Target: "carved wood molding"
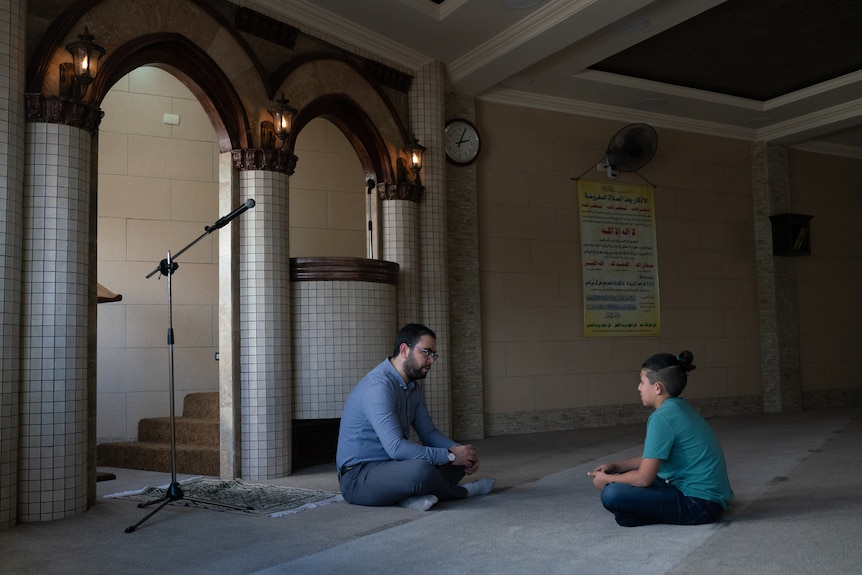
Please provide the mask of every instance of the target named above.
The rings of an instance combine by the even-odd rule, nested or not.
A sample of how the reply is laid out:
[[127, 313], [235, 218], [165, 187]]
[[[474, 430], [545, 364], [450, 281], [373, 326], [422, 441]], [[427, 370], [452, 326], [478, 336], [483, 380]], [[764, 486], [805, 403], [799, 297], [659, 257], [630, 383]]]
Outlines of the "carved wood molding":
[[417, 203], [421, 202], [425, 189], [421, 184], [414, 184], [403, 182], [397, 183], [382, 183], [377, 186], [379, 197], [382, 201], [391, 200], [405, 200]]
[[248, 148], [246, 149], [232, 150], [232, 157], [235, 167], [240, 170], [251, 170], [274, 171], [287, 174], [289, 176], [294, 173], [298, 159], [296, 156], [286, 151], [272, 149]]
[[344, 257], [299, 257], [290, 259], [290, 280], [294, 282], [305, 281], [361, 281], [397, 285], [400, 266], [394, 262], [362, 258]]
[[392, 88], [401, 92], [408, 93], [412, 83], [413, 77], [376, 61], [366, 60], [364, 64], [365, 71], [373, 78], [382, 85]]
[[40, 94], [26, 94], [26, 121], [60, 124], [71, 126], [86, 130], [93, 136], [97, 133], [104, 112], [97, 106], [79, 101], [71, 100], [57, 96], [44, 97]]
[[238, 31], [249, 33], [287, 48], [293, 49], [299, 34], [298, 30], [284, 23], [271, 18], [251, 9], [238, 6], [234, 21]]

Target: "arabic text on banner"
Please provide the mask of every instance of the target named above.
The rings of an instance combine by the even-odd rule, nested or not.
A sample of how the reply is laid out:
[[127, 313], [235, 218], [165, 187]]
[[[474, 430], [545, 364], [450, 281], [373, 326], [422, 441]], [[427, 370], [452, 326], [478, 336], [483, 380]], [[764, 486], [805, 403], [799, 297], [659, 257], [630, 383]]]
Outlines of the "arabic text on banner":
[[584, 293], [584, 335], [588, 337], [650, 336], [660, 334], [660, 308], [653, 186], [578, 180], [578, 187]]

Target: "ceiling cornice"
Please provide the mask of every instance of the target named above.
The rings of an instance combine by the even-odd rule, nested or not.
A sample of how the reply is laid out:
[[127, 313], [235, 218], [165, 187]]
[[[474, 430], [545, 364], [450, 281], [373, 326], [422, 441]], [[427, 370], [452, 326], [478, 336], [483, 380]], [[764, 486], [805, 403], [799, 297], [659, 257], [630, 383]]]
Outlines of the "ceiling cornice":
[[[801, 130], [815, 128], [823, 123], [823, 117], [818, 114], [806, 119], [799, 119], [757, 130], [712, 122], [688, 119], [651, 112], [636, 112], [631, 109], [568, 99], [529, 94], [519, 91], [500, 88], [490, 90], [477, 98], [483, 101], [519, 107], [527, 107], [555, 112], [594, 117], [628, 123], [646, 122], [656, 127], [696, 133], [712, 136], [751, 141], [779, 141]], [[791, 148], [817, 153], [858, 159], [862, 159], [862, 150], [856, 147], [822, 142], [811, 141], [809, 142], [788, 144]], [[862, 99], [846, 105], [836, 106], [834, 110], [824, 111], [827, 115], [833, 116], [836, 121], [844, 119], [850, 114], [862, 115]]]
[[557, 112], [596, 117], [629, 123], [638, 122], [647, 122], [654, 126], [721, 137], [754, 141], [757, 133], [753, 129], [679, 117], [651, 112], [638, 111], [626, 108], [564, 98], [544, 96], [496, 87], [479, 96], [479, 100], [515, 106], [521, 106]]
[[425, 0], [397, 0], [403, 4], [409, 6], [417, 11], [438, 21], [442, 21], [467, 3], [470, 0], [447, 0], [439, 4]]
[[803, 151], [832, 156], [836, 156], [862, 160], [862, 150], [857, 147], [834, 144], [823, 142], [812, 141], [799, 144], [793, 144], [788, 147]]
[[558, 0], [543, 6], [505, 31], [478, 46], [474, 50], [455, 60], [448, 66], [449, 74], [453, 81], [457, 82], [493, 62], [502, 56], [516, 50], [528, 42], [540, 37], [548, 31], [558, 27], [560, 23], [576, 15], [583, 10], [594, 4], [596, 0]]
[[805, 88], [768, 100], [764, 105], [764, 110], [767, 110], [788, 105], [834, 92], [843, 88], [852, 87], [858, 84], [860, 93], [862, 93], [862, 70], [860, 70]]
[[431, 58], [392, 40], [381, 34], [360, 26], [346, 19], [324, 10], [305, 0], [256, 0], [259, 4], [268, 8], [277, 14], [283, 14], [287, 5], [290, 9], [290, 18], [314, 29], [316, 35], [329, 36], [333, 43], [345, 43], [355, 47], [360, 51], [372, 54], [386, 61], [394, 67], [411, 73], [427, 64]]
[[749, 99], [659, 82], [594, 70], [586, 70], [572, 76], [572, 78], [592, 81], [601, 84], [656, 93], [670, 97], [675, 97], [737, 108], [749, 109], [755, 111], [763, 111], [763, 103]]
[[806, 139], [832, 132], [857, 124], [862, 114], [862, 98], [860, 98], [810, 113], [798, 116], [786, 121], [777, 123], [757, 130], [758, 139], [767, 141], [780, 140]]

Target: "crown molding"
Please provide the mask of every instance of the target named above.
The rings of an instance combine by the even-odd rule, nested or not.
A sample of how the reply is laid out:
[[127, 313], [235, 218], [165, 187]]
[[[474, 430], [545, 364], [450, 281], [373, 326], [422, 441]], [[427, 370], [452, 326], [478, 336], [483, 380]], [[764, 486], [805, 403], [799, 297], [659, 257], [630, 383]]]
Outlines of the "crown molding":
[[753, 129], [668, 115], [564, 98], [544, 96], [500, 88], [496, 88], [478, 96], [478, 100], [514, 106], [521, 106], [557, 112], [587, 116], [626, 122], [647, 122], [654, 126], [714, 136], [754, 141], [757, 134]]
[[504, 32], [497, 35], [477, 47], [463, 56], [451, 62], [447, 67], [451, 79], [456, 83], [462, 79], [487, 66], [504, 55], [541, 36], [548, 31], [558, 26], [562, 22], [574, 17], [581, 11], [591, 6], [595, 0], [560, 0], [550, 3], [534, 11], [529, 17], [525, 18]]
[[256, 0], [259, 4], [268, 8], [278, 14], [285, 14], [289, 8], [290, 19], [294, 20], [314, 29], [319, 36], [332, 38], [333, 43], [347, 43], [361, 52], [366, 52], [399, 65], [399, 69], [416, 70], [428, 63], [431, 58], [407, 47], [371, 30], [358, 26], [353, 22], [324, 10], [305, 0], [292, 0], [288, 2], [276, 0]]

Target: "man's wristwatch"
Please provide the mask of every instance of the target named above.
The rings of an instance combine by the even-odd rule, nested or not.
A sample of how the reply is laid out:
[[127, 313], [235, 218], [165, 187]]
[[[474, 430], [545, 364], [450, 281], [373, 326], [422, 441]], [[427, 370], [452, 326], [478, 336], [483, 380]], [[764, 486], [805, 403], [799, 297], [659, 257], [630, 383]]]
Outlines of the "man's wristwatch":
[[447, 456], [450, 463], [454, 462], [456, 458], [455, 454], [450, 450], [447, 450], [448, 452]]

